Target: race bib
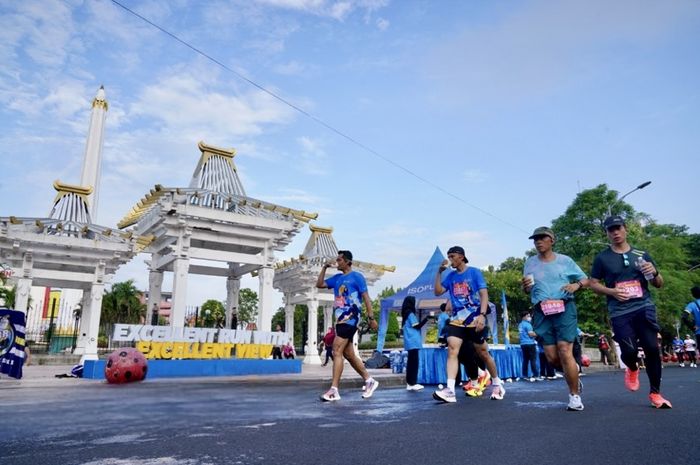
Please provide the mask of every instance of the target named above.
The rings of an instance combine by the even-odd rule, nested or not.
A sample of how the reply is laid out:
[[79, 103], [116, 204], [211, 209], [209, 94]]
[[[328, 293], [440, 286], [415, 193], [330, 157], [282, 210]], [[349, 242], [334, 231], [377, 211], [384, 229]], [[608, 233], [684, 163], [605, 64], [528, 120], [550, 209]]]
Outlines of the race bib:
[[565, 312], [565, 305], [563, 300], [545, 300], [540, 303], [541, 311], [546, 315], [551, 315]]
[[643, 290], [641, 284], [638, 280], [632, 280], [630, 281], [625, 281], [616, 283], [615, 287], [624, 291], [629, 298], [639, 298], [643, 297]]
[[334, 308], [344, 308], [346, 305], [345, 298], [342, 296], [336, 296], [334, 300]]

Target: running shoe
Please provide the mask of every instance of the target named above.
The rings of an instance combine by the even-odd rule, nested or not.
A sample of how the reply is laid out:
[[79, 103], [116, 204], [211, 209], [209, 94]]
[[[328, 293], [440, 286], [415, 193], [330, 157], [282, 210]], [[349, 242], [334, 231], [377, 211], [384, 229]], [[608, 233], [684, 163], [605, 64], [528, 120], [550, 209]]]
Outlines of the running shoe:
[[337, 401], [341, 399], [337, 388], [333, 387], [331, 387], [327, 392], [320, 396], [322, 401], [330, 402], [335, 401]]
[[649, 393], [649, 399], [653, 407], [660, 409], [671, 409], [672, 407], [671, 403], [660, 395], [659, 393]]
[[504, 397], [505, 393], [505, 389], [502, 385], [498, 384], [500, 385], [495, 385], [493, 386], [491, 394], [490, 399], [495, 400], [502, 400]]
[[530, 382], [536, 382], [536, 379], [533, 377], [531, 377], [527, 380]]
[[373, 378], [369, 378], [365, 383], [364, 387], [364, 391], [361, 397], [366, 399], [372, 397], [372, 396], [374, 392], [378, 387], [379, 383], [375, 380]]
[[582, 403], [581, 398], [579, 395], [574, 394], [570, 394], [569, 397], [569, 402], [567, 407], [567, 411], [580, 411], [584, 410], [584, 407]]
[[487, 371], [483, 371], [479, 376], [477, 380], [479, 386], [482, 391], [488, 386], [491, 384], [491, 376], [489, 372]]
[[407, 385], [406, 390], [409, 391], [418, 391], [424, 389], [424, 386], [420, 384], [417, 384], [413, 385]]
[[639, 370], [633, 371], [627, 368], [625, 372], [624, 382], [627, 389], [631, 391], [637, 391], [640, 385], [639, 382]]
[[480, 387], [480, 385], [477, 380], [477, 382], [473, 382], [470, 380], [465, 386], [465, 394], [470, 397], [479, 397], [483, 395], [484, 389]]
[[446, 403], [456, 403], [456, 397], [454, 392], [448, 388], [445, 388], [441, 390], [437, 390], [433, 392], [433, 399]]
[[679, 367], [680, 366], [681, 367], [685, 367], [685, 364], [684, 363], [680, 363]]

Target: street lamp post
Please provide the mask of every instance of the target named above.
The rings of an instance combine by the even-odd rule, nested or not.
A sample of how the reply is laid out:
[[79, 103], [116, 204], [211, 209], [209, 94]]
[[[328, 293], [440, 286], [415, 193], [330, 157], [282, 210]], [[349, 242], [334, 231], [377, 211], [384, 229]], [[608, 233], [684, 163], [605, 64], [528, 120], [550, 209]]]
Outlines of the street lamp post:
[[638, 190], [644, 189], [646, 187], [651, 184], [651, 181], [647, 181], [643, 183], [642, 183], [632, 190], [628, 192], [618, 199], [609, 207], [608, 212], [608, 216], [612, 216], [612, 210], [617, 204], [621, 203], [624, 198]]

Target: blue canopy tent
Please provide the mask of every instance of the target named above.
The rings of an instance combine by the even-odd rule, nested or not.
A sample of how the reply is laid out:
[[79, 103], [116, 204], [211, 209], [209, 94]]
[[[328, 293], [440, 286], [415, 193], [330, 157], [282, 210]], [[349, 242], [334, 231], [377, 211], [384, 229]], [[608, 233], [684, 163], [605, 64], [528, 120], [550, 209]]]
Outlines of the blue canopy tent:
[[[447, 301], [446, 295], [438, 297], [434, 295], [434, 283], [435, 277], [440, 265], [445, 258], [440, 250], [437, 246], [434, 252], [424, 269], [412, 283], [397, 293], [392, 296], [382, 299], [381, 304], [379, 325], [376, 350], [381, 352], [383, 350], [388, 324], [389, 311], [400, 311], [404, 298], [408, 296], [412, 296], [416, 298], [416, 308], [420, 310], [432, 310], [439, 309], [439, 305]], [[449, 269], [443, 272], [443, 278], [449, 271]]]

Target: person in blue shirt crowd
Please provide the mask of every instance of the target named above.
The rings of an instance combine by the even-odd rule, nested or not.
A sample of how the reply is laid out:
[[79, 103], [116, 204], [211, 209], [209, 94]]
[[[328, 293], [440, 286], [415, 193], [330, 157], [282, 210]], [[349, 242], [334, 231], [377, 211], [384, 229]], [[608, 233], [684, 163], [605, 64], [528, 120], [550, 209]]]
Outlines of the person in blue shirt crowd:
[[[537, 347], [535, 338], [537, 335], [534, 331], [531, 323], [532, 317], [529, 312], [523, 312], [521, 321], [518, 327], [520, 339], [520, 345], [523, 357], [522, 368], [522, 378], [527, 379], [531, 382], [536, 381], [537, 369]], [[530, 376], [528, 372], [528, 364], [532, 372]]]
[[447, 345], [447, 341], [446, 324], [449, 320], [449, 314], [447, 311], [447, 303], [442, 303], [440, 306], [440, 313], [437, 320], [437, 329], [438, 337], [437, 342], [444, 347]]
[[626, 366], [625, 377], [625, 387], [631, 391], [637, 391], [640, 387], [637, 355], [638, 341], [646, 355], [646, 371], [650, 386], [649, 400], [654, 408], [672, 408], [671, 403], [661, 395], [660, 390], [662, 375], [662, 365], [657, 340], [657, 334], [660, 330], [657, 320], [656, 309], [649, 292], [649, 284], [661, 289], [665, 281], [658, 271], [655, 263], [647, 252], [633, 248], [627, 241], [627, 230], [625, 221], [621, 216], [615, 215], [605, 218], [603, 225], [606, 231], [610, 246], [595, 257], [591, 272], [590, 287], [594, 292], [606, 296], [608, 310], [614, 333], [615, 340], [619, 343], [622, 360]]
[[422, 346], [422, 339], [421, 328], [426, 324], [430, 317], [428, 316], [419, 321], [416, 312], [414, 296], [407, 296], [402, 303], [402, 324], [404, 348], [408, 353], [406, 372], [407, 391], [417, 391], [421, 390], [425, 387], [417, 382], [419, 362], [419, 353]]
[[694, 286], [691, 290], [691, 294], [694, 300], [687, 305], [684, 310], [683, 316], [684, 321], [692, 328], [695, 334], [696, 341], [696, 345], [700, 347], [700, 286]]
[[675, 336], [672, 342], [673, 351], [676, 356], [680, 367], [685, 367], [684, 358], [684, 342], [679, 336]]
[[[339, 250], [335, 263], [329, 262], [324, 264], [318, 276], [316, 286], [321, 289], [329, 288], [334, 290], [334, 302], [333, 306], [336, 320], [336, 336], [333, 342], [333, 370], [332, 383], [330, 389], [320, 397], [322, 401], [335, 401], [340, 400], [338, 388], [344, 365], [345, 358], [363, 379], [365, 383], [362, 398], [371, 398], [379, 383], [370, 376], [362, 361], [355, 352], [352, 342], [361, 318], [361, 308], [364, 303], [370, 328], [376, 330], [378, 326], [373, 314], [372, 304], [368, 294], [366, 281], [362, 274], [352, 270], [352, 253], [347, 250]], [[335, 265], [340, 272], [325, 280], [326, 269]]]
[[550, 364], [563, 370], [569, 390], [569, 401], [567, 411], [580, 411], [584, 409], [581, 399], [581, 386], [578, 367], [573, 355], [573, 344], [577, 337], [577, 314], [573, 294], [585, 286], [587, 278], [580, 268], [569, 256], [553, 252], [555, 240], [554, 232], [549, 227], [537, 227], [529, 238], [533, 240], [538, 254], [528, 258], [524, 264], [523, 290], [530, 295], [534, 310], [533, 321], [534, 332], [542, 338], [545, 355]]
[[[487, 286], [482, 273], [479, 269], [467, 266], [468, 262], [463, 247], [455, 246], [449, 249], [447, 253], [448, 259], [443, 261], [437, 272], [435, 279], [434, 290], [436, 297], [448, 291], [452, 309], [449, 322], [446, 326], [448, 335], [447, 384], [445, 388], [434, 392], [433, 397], [438, 401], [452, 403], [456, 402], [455, 389], [456, 378], [459, 368], [459, 354], [462, 344], [472, 344], [480, 358], [485, 362], [487, 369], [491, 373], [493, 387], [490, 399], [502, 400], [505, 392], [494, 361], [488, 351], [486, 317], [488, 310], [488, 295]], [[442, 273], [449, 265], [454, 269], [442, 281]]]

